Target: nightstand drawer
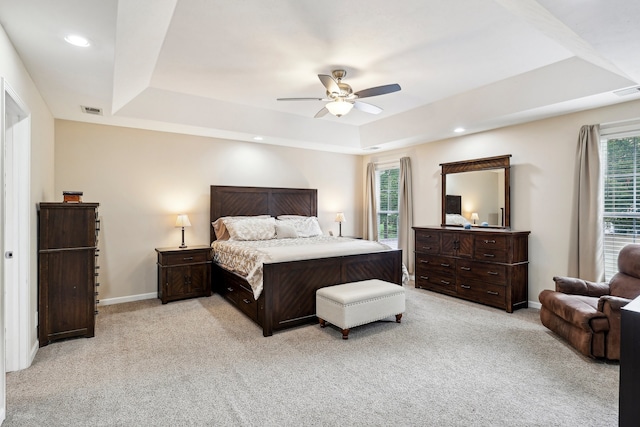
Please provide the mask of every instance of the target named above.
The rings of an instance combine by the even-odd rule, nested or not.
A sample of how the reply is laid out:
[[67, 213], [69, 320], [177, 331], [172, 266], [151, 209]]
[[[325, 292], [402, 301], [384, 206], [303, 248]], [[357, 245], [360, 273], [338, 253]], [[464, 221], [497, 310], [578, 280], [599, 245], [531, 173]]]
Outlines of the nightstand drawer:
[[200, 262], [204, 262], [208, 261], [209, 256], [207, 252], [201, 251], [186, 251], [181, 253], [176, 253], [162, 254], [161, 258], [160, 263], [165, 266], [196, 263]]

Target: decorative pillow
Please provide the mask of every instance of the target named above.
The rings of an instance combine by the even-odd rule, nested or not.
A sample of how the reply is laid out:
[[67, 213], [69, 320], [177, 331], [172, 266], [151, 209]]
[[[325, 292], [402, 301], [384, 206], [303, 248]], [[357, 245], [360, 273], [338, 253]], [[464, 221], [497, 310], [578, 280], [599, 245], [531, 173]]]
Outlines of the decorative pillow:
[[[322, 231], [319, 225], [317, 217], [300, 217], [294, 218], [281, 219], [295, 228], [298, 237], [312, 237], [322, 235]], [[281, 216], [280, 218], [285, 216]]]
[[230, 236], [229, 240], [240, 240], [244, 241], [249, 240], [267, 240], [275, 238], [276, 233], [275, 228], [275, 219], [270, 217], [268, 218], [255, 218], [228, 220], [224, 221], [226, 227]]
[[290, 224], [285, 223], [282, 221], [276, 221], [275, 225], [276, 233], [276, 239], [293, 238], [297, 238], [298, 236], [295, 228]]
[[221, 241], [225, 240], [229, 240], [230, 236], [225, 225], [225, 221], [229, 221], [247, 219], [255, 218], [256, 219], [261, 219], [270, 218], [270, 215], [259, 215], [257, 216], [233, 216], [221, 217], [212, 223], [216, 237], [216, 239]]

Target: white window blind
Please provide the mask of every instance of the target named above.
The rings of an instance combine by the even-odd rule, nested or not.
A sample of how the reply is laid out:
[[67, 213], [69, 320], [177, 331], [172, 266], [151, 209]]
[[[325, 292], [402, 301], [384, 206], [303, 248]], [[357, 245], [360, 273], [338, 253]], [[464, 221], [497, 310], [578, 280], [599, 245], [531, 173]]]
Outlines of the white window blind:
[[640, 128], [634, 131], [615, 132], [604, 133], [601, 145], [601, 154], [604, 183], [604, 244], [605, 276], [608, 281], [617, 271], [617, 259], [620, 249], [630, 243], [640, 242]]
[[399, 195], [399, 166], [397, 162], [391, 164], [381, 165], [376, 165], [376, 177], [378, 216], [378, 240], [392, 247], [397, 247], [398, 231], [398, 211], [399, 207], [398, 203]]

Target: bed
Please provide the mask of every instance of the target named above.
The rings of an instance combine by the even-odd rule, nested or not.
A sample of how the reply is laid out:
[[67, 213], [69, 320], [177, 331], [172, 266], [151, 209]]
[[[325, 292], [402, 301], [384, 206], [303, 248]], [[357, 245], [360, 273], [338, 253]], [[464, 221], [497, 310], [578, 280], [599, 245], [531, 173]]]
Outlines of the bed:
[[[254, 295], [254, 289], [244, 276], [229, 270], [215, 261], [212, 265], [212, 289], [221, 295], [260, 326], [265, 337], [270, 336], [277, 331], [315, 321], [315, 293], [318, 288], [349, 282], [376, 278], [401, 285], [403, 276], [402, 251], [389, 249], [380, 252], [351, 255], [332, 256], [283, 262], [265, 263], [262, 267], [262, 288], [257, 300]], [[212, 225], [220, 217], [268, 215], [274, 217], [282, 215], [317, 216], [317, 190], [312, 189], [221, 186], [210, 186], [210, 221]], [[214, 230], [210, 227], [210, 242], [217, 240]]]

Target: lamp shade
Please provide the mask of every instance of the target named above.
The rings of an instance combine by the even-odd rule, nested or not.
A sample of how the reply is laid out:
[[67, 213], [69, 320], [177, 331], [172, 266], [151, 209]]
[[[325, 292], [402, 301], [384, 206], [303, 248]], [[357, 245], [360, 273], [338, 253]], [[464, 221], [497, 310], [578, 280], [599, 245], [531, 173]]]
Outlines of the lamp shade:
[[338, 212], [336, 215], [335, 222], [341, 222], [339, 223], [346, 222], [345, 216], [343, 212]]
[[180, 214], [177, 218], [175, 225], [175, 227], [190, 227], [191, 225], [188, 215], [184, 214]]
[[335, 116], [340, 117], [346, 114], [353, 108], [353, 104], [340, 99], [326, 104], [325, 106], [329, 112]]

